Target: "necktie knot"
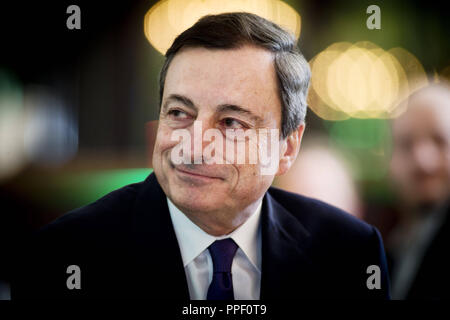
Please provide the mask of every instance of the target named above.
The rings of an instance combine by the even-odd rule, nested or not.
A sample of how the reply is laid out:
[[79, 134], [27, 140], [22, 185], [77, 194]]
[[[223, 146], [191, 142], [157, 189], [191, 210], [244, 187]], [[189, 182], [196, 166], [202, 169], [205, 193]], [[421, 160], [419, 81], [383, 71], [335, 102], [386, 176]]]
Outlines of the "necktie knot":
[[221, 240], [217, 240], [212, 244], [208, 248], [212, 258], [213, 263], [213, 267], [214, 273], [219, 272], [231, 272], [231, 268], [233, 259], [236, 253], [238, 246], [231, 238]]

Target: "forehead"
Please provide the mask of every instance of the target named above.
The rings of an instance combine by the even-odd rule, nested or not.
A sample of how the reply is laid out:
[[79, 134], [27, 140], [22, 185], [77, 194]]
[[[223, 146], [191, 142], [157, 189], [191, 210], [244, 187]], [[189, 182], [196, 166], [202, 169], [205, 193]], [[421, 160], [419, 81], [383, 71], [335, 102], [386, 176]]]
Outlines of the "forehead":
[[277, 78], [274, 65], [274, 58], [272, 53], [264, 49], [251, 46], [245, 46], [235, 49], [226, 49], [186, 48], [177, 53], [171, 63], [166, 76], [164, 96], [175, 93], [186, 95], [197, 104], [214, 105], [225, 103], [242, 105], [256, 109], [266, 109], [270, 106], [279, 112], [281, 107], [279, 96]]

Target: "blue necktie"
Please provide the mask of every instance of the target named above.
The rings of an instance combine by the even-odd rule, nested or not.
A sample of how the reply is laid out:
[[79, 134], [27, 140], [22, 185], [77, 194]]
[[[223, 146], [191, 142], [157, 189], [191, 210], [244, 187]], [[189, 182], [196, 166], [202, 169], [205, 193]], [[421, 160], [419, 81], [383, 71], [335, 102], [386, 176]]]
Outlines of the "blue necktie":
[[238, 246], [231, 238], [221, 240], [217, 240], [207, 248], [211, 255], [213, 263], [213, 274], [212, 281], [209, 287], [207, 295], [207, 300], [234, 300], [233, 288], [231, 270], [232, 262], [237, 250]]

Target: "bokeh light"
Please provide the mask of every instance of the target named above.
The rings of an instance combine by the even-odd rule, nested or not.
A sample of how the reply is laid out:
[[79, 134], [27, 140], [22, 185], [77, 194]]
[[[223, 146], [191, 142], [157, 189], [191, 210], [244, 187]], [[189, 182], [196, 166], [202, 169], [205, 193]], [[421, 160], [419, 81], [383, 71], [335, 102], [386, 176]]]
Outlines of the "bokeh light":
[[361, 119], [351, 118], [344, 121], [336, 121], [326, 123], [329, 133], [330, 141], [338, 150], [342, 150], [347, 156], [348, 160], [355, 171], [354, 173], [358, 180], [373, 181], [381, 180], [386, 176], [392, 150], [391, 132], [388, 120], [384, 119]]
[[297, 193], [324, 201], [344, 210], [359, 218], [362, 218], [361, 205], [359, 196], [353, 174], [354, 169], [350, 167], [346, 158], [341, 155], [337, 148], [328, 142], [328, 139], [320, 136], [309, 136], [308, 140], [303, 143], [299, 156], [295, 161], [288, 174], [276, 177], [274, 185], [288, 191]]
[[23, 88], [15, 78], [5, 72], [0, 72], [0, 181], [12, 177], [28, 164], [33, 164], [43, 166], [49, 166], [60, 165], [70, 160], [76, 153], [78, 149], [78, 124], [74, 116], [69, 113], [62, 100], [56, 97], [49, 88], [41, 87], [29, 87]]
[[334, 43], [314, 57], [310, 62], [312, 72], [311, 85], [308, 101], [309, 107], [321, 118], [327, 120], [344, 120], [351, 117], [364, 119], [375, 118], [394, 118], [403, 112], [406, 105], [405, 101], [411, 93], [428, 84], [427, 76], [421, 63], [413, 54], [402, 48], [394, 48], [387, 51], [368, 41], [362, 41], [354, 44], [347, 42]]
[[18, 172], [25, 165], [25, 156], [23, 142], [24, 123], [23, 104], [23, 91], [19, 83], [10, 75], [0, 70], [0, 181], [9, 177]]
[[256, 14], [280, 25], [294, 34], [299, 39], [301, 27], [301, 19], [299, 14], [294, 9], [284, 2], [279, 0], [229, 0], [225, 1], [221, 0], [164, 0], [156, 3], [147, 13], [144, 20], [144, 31], [147, 38], [154, 47], [160, 52], [164, 54], [178, 35], [191, 26], [200, 18], [209, 14], [217, 14], [229, 12], [247, 12]]
[[24, 129], [24, 144], [27, 157], [30, 162], [42, 165], [60, 165], [70, 160], [76, 153], [78, 149], [78, 127], [76, 119], [69, 113], [62, 100], [57, 97], [52, 95], [43, 88], [29, 88], [25, 94], [24, 102], [26, 113], [26, 126]]

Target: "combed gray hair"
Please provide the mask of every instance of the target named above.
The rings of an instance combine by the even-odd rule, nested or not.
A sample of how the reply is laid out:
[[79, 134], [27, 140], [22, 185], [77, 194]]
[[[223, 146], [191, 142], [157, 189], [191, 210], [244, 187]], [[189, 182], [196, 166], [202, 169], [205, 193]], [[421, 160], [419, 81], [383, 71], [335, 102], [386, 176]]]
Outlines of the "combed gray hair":
[[241, 12], [209, 15], [203, 17], [192, 26], [179, 35], [165, 54], [166, 59], [160, 74], [160, 104], [161, 106], [166, 75], [170, 64], [177, 52], [184, 47], [202, 47], [210, 49], [229, 49], [238, 48], [244, 45], [255, 45], [273, 52], [282, 106], [281, 134], [284, 139], [299, 127], [305, 120], [307, 105], [306, 101], [311, 74], [309, 65], [299, 50], [294, 36], [276, 24], [254, 14]]

